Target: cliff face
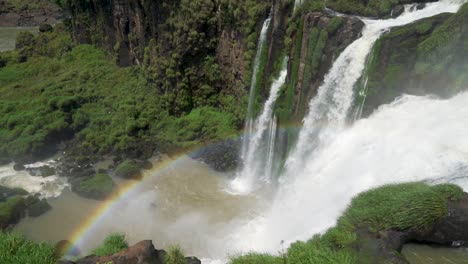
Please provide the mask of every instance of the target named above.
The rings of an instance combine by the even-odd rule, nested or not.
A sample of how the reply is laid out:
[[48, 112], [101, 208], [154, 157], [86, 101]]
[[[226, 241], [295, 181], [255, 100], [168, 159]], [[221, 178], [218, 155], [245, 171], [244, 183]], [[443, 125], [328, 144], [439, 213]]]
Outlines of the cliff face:
[[360, 87], [360, 96], [356, 101], [360, 104], [364, 101], [362, 115], [367, 116], [380, 105], [389, 103], [402, 94], [421, 95], [436, 95], [442, 98], [447, 98], [459, 92], [468, 88], [468, 79], [466, 74], [468, 67], [466, 60], [468, 56], [468, 49], [466, 45], [468, 38], [468, 4], [465, 4], [457, 14], [442, 14], [434, 17], [421, 20], [406, 26], [395, 28], [382, 36], [375, 45]]

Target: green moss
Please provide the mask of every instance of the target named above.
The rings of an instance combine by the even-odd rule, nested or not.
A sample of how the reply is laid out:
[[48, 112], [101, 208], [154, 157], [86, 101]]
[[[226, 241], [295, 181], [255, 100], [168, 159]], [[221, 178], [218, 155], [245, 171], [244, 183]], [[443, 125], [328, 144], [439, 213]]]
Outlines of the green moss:
[[38, 243], [28, 240], [23, 236], [18, 234], [1, 232], [0, 230], [0, 254], [2, 263], [18, 263], [41, 264], [55, 264], [58, 260], [55, 255], [54, 247], [48, 244], [44, 243]]
[[106, 238], [101, 246], [92, 251], [92, 254], [99, 256], [109, 256], [119, 252], [128, 248], [128, 244], [125, 238], [125, 235], [116, 233], [110, 235]]
[[78, 193], [91, 198], [99, 199], [103, 199], [109, 196], [112, 192], [114, 188], [114, 183], [112, 179], [109, 175], [105, 174], [96, 174], [96, 175], [80, 181], [75, 189]]
[[2, 202], [0, 202], [0, 229], [2, 229], [15, 222], [19, 219], [23, 212], [25, 208], [26, 207], [24, 198], [20, 196], [13, 196]]
[[139, 177], [141, 174], [141, 166], [134, 161], [130, 160], [126, 160], [118, 165], [115, 170], [114, 172], [117, 177], [126, 178], [132, 178]]

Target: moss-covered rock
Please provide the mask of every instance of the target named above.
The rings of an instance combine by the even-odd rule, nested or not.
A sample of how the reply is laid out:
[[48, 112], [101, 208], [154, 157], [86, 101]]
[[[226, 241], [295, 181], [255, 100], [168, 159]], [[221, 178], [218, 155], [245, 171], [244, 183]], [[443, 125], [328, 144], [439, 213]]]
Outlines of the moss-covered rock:
[[72, 190], [81, 196], [87, 198], [101, 200], [107, 198], [111, 194], [114, 189], [115, 184], [110, 176], [106, 174], [97, 174], [91, 177], [74, 179], [72, 183]]
[[44, 214], [51, 209], [52, 209], [51, 205], [48, 203], [46, 199], [43, 199], [39, 200], [39, 198], [36, 202], [28, 206], [28, 216], [31, 217], [38, 217]]
[[361, 193], [352, 200], [349, 206], [338, 220], [337, 225], [321, 235], [316, 235], [310, 240], [305, 242], [299, 241], [293, 244], [280, 256], [273, 256], [261, 254], [251, 254], [231, 259], [231, 263], [235, 264], [278, 263], [301, 264], [332, 263], [354, 264], [369, 263], [392, 263], [407, 264], [406, 260], [398, 253], [402, 248], [403, 244], [410, 241], [417, 241], [449, 246], [454, 240], [463, 243], [468, 240], [468, 232], [465, 227], [468, 223], [468, 196], [460, 187], [450, 184], [445, 184], [433, 186], [418, 182], [401, 184], [387, 185]]
[[24, 214], [26, 209], [25, 199], [20, 196], [13, 196], [2, 202], [0, 202], [0, 230], [4, 229], [11, 225], [16, 224], [21, 218]]
[[23, 189], [19, 188], [10, 188], [2, 186], [0, 186], [0, 202], [4, 201], [11, 197], [16, 196], [24, 196], [28, 194], [28, 192]]
[[405, 26], [394, 28], [388, 33], [384, 34], [375, 44], [359, 88], [358, 106], [363, 104], [363, 116], [368, 116], [380, 105], [392, 102], [395, 98], [403, 94], [422, 95], [433, 94], [443, 98], [450, 97], [468, 87], [468, 63], [466, 59], [468, 52], [468, 48], [466, 44], [468, 40], [468, 31], [466, 25], [468, 21], [468, 4], [465, 4], [458, 13], [452, 15], [448, 14], [442, 14], [434, 17], [423, 19]]
[[116, 167], [116, 168], [114, 172], [115, 176], [122, 178], [130, 179], [139, 178], [141, 177], [141, 164], [135, 161], [131, 160], [126, 160], [122, 162]]

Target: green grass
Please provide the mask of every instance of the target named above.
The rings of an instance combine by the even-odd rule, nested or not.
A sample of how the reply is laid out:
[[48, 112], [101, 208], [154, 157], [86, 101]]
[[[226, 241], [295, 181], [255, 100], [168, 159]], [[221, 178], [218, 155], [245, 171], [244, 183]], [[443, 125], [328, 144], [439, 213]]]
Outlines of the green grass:
[[53, 264], [57, 263], [57, 259], [55, 255], [55, 251], [54, 247], [46, 243], [38, 243], [28, 240], [23, 236], [18, 234], [12, 233], [6, 233], [0, 231], [0, 255], [1, 263], [12, 263], [45, 264]]
[[349, 206], [338, 220], [337, 225], [322, 235], [316, 235], [310, 240], [305, 242], [299, 241], [294, 243], [287, 249], [286, 253], [276, 256], [265, 254], [250, 253], [246, 255], [231, 258], [230, 264], [282, 263], [287, 264], [319, 264], [338, 263], [343, 264], [364, 263], [354, 246], [358, 239], [356, 231], [360, 229], [366, 229], [374, 232], [388, 230], [422, 230], [429, 227], [448, 214], [447, 207], [447, 200], [458, 200], [464, 192], [460, 187], [450, 184], [445, 184], [430, 186], [424, 183], [411, 183], [388, 185], [364, 192], [353, 198]]
[[170, 246], [167, 250], [166, 254], [164, 256], [164, 264], [185, 264], [186, 262], [186, 260], [184, 254], [182, 250], [179, 246]]
[[128, 248], [128, 244], [125, 238], [125, 235], [116, 233], [110, 235], [106, 238], [101, 246], [92, 251], [92, 254], [99, 256], [107, 256], [112, 255]]

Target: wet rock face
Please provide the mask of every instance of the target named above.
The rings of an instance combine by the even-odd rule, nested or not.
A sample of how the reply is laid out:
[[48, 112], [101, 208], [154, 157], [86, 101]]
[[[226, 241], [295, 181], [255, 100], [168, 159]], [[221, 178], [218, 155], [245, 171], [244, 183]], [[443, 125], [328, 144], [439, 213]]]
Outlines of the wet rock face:
[[[298, 49], [294, 46], [291, 50], [290, 58], [295, 58], [299, 57], [299, 61], [294, 107], [294, 116], [296, 120], [301, 120], [308, 109], [308, 103], [315, 95], [326, 74], [332, 66], [334, 62], [345, 48], [360, 37], [364, 23], [360, 20], [356, 18], [344, 17], [335, 17], [329, 14], [322, 12], [312, 12], [303, 16], [302, 42], [294, 44], [302, 46]], [[295, 61], [290, 59], [289, 72], [288, 78], [292, 78], [291, 77]], [[294, 54], [295, 50], [300, 50], [300, 55]]]
[[190, 154], [191, 158], [201, 161], [207, 164], [217, 171], [224, 172], [231, 171], [237, 168], [240, 164], [240, 151], [242, 142], [241, 139], [232, 139], [229, 140], [213, 144], [199, 150]]

